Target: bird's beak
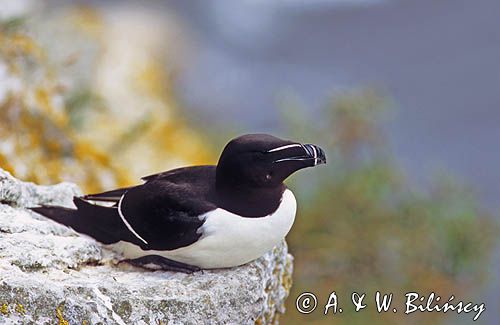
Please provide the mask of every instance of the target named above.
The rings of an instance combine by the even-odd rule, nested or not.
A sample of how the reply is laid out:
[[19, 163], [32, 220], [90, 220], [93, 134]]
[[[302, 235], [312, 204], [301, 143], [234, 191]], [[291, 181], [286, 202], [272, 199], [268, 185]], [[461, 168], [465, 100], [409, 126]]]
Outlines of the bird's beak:
[[318, 146], [311, 144], [307, 144], [303, 145], [304, 149], [307, 151], [309, 157], [313, 159], [314, 159], [314, 166], [321, 164], [326, 164], [326, 156], [323, 150]]
[[[282, 150], [282, 155], [275, 160], [274, 159], [274, 163], [277, 163], [289, 161], [299, 161], [307, 163], [311, 163], [307, 166], [315, 166], [321, 164], [326, 164], [326, 156], [323, 150], [318, 146], [311, 144], [295, 144], [293, 145], [289, 145], [288, 148], [282, 147], [287, 150]], [[269, 152], [271, 152], [277, 149], [274, 149]]]

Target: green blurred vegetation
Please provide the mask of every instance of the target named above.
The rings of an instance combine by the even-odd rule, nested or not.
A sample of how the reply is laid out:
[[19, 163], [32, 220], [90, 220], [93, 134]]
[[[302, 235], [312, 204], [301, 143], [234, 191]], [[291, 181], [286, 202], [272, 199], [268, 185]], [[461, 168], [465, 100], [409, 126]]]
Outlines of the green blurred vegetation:
[[[307, 120], [306, 116], [293, 114], [288, 124], [290, 137], [306, 139], [327, 146], [328, 167], [298, 174], [289, 185], [295, 190], [299, 203], [299, 209], [296, 221], [288, 239], [291, 251], [295, 258], [294, 284], [288, 301], [287, 312], [282, 318], [283, 324], [324, 324], [339, 323], [350, 324], [381, 323], [440, 323], [458, 316], [451, 313], [417, 313], [407, 316], [401, 310], [397, 313], [378, 314], [373, 306], [375, 291], [395, 294], [393, 306], [404, 307], [404, 294], [413, 290], [427, 296], [432, 291], [446, 299], [452, 294], [467, 301], [485, 300], [477, 297], [489, 277], [488, 266], [499, 232], [499, 225], [493, 218], [482, 211], [472, 191], [448, 175], [439, 175], [428, 191], [418, 190], [407, 181], [390, 152], [382, 128], [382, 122], [388, 102], [371, 90], [337, 95], [325, 110], [323, 119]], [[318, 297], [318, 309], [310, 315], [300, 315], [295, 308], [295, 298], [304, 291], [314, 292]], [[344, 313], [325, 316], [323, 307], [332, 291], [336, 291]], [[367, 293], [366, 302], [371, 305], [359, 313], [354, 312], [350, 299], [352, 292]], [[470, 316], [459, 315], [465, 320]]]

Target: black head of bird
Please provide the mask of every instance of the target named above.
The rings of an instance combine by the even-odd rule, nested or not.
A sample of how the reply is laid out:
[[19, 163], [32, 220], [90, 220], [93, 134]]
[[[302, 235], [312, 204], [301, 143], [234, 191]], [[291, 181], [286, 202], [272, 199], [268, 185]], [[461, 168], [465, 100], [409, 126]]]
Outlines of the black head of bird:
[[284, 180], [296, 171], [304, 168], [311, 167], [326, 163], [326, 157], [324, 152], [320, 147], [310, 144], [303, 144], [296, 142], [282, 139], [266, 134], [248, 134], [236, 138], [230, 141], [225, 147], [221, 155], [217, 166], [216, 175], [216, 184], [218, 188], [231, 187], [264, 188], [271, 188], [281, 186]]

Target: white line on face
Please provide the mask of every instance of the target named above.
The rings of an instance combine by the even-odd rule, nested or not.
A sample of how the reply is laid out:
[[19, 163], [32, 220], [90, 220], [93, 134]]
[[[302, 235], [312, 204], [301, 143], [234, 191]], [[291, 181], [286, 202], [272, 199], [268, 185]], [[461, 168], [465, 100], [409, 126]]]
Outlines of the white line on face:
[[268, 151], [269, 153], [278, 151], [283, 150], [290, 148], [297, 147], [302, 147], [302, 145], [300, 144], [291, 144], [287, 145], [275, 148]]
[[124, 197], [126, 193], [121, 196], [118, 206], [118, 211], [121, 218], [124, 223], [129, 230], [139, 239], [146, 244], [148, 244], [148, 242], [141, 237], [132, 227], [125, 218], [122, 212], [121, 207], [122, 202]]

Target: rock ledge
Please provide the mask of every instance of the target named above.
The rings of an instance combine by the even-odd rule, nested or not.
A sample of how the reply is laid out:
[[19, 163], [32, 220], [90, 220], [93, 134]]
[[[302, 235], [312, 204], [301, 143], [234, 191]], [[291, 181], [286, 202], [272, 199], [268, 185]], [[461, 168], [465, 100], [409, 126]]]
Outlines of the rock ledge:
[[191, 275], [159, 271], [153, 272], [131, 267], [115, 265], [116, 257], [93, 240], [35, 214], [24, 208], [41, 204], [57, 204], [72, 207], [72, 197], [81, 193], [75, 184], [63, 183], [52, 186], [40, 186], [19, 181], [0, 168], [0, 323], [5, 324], [168, 324], [271, 324], [277, 322], [278, 314], [284, 312], [284, 302], [291, 286], [292, 256], [288, 254], [285, 241], [256, 261], [237, 268], [199, 272]]

